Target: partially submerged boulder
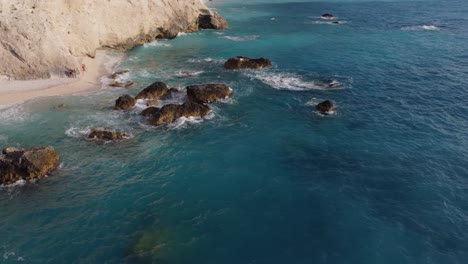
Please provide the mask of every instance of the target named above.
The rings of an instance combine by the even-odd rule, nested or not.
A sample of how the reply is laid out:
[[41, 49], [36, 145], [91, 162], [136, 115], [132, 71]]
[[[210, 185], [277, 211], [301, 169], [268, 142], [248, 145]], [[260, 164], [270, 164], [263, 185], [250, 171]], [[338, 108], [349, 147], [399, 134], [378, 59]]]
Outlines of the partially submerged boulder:
[[199, 104], [194, 102], [187, 102], [181, 105], [173, 104], [169, 104], [162, 107], [152, 118], [149, 123], [156, 126], [173, 122], [177, 119], [181, 117], [203, 117], [207, 115], [211, 110], [209, 106], [203, 104]]
[[329, 100], [325, 100], [327, 101], [320, 102], [320, 103], [316, 105], [316, 109], [320, 112], [324, 114], [326, 114], [334, 110], [335, 108], [334, 104]]
[[115, 72], [109, 76], [111, 79], [116, 79], [117, 77], [121, 75], [129, 72], [129, 70], [123, 70]]
[[217, 101], [221, 99], [226, 99], [231, 95], [232, 91], [227, 85], [223, 84], [207, 84], [203, 85], [192, 85], [187, 87], [187, 95], [190, 100], [197, 103], [212, 103]]
[[153, 116], [160, 111], [160, 108], [156, 107], [149, 107], [147, 108], [140, 113], [140, 115], [141, 115], [146, 117]]
[[272, 66], [272, 62], [268, 59], [264, 58], [253, 59], [241, 56], [238, 56], [234, 58], [230, 58], [229, 60], [225, 62], [224, 67], [224, 68], [229, 69], [258, 69]]
[[20, 149], [12, 147], [5, 148], [0, 156], [0, 185], [6, 185], [14, 183], [21, 180], [28, 181], [37, 179], [41, 179], [56, 169], [59, 165], [59, 156], [52, 146], [46, 147], [39, 147], [27, 149]]
[[116, 100], [115, 107], [116, 110], [129, 110], [133, 108], [136, 104], [136, 99], [132, 97], [129, 95], [123, 95], [125, 96], [121, 96]]
[[135, 84], [134, 83], [133, 81], [126, 81], [128, 82], [123, 83], [125, 82], [115, 82], [109, 85], [109, 86], [114, 87], [122, 87], [127, 88]]
[[136, 97], [137, 101], [139, 99], [157, 99], [167, 94], [169, 90], [164, 82], [155, 82], [140, 92]]
[[90, 134], [89, 133], [88, 139], [102, 140], [105, 141], [114, 141], [126, 139], [130, 138], [130, 136], [122, 132], [119, 132], [107, 130], [99, 128], [95, 129], [94, 128]]
[[216, 12], [210, 12], [207, 14], [200, 14], [198, 19], [199, 29], [225, 29], [229, 28], [229, 25], [225, 18], [220, 15]]
[[326, 20], [330, 20], [335, 19], [335, 16], [329, 13], [326, 13], [322, 15], [321, 18]]

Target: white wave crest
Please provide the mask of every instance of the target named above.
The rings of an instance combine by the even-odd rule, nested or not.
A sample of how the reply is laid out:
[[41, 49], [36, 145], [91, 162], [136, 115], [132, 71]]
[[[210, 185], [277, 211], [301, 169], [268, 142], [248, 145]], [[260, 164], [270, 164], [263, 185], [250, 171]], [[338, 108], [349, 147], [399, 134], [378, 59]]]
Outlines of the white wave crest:
[[193, 124], [198, 124], [210, 119], [214, 118], [214, 114], [213, 111], [211, 111], [204, 117], [192, 117], [194, 116], [186, 117], [181, 117], [177, 119], [172, 123], [167, 126], [171, 129], [177, 129], [184, 128], [188, 125]]
[[438, 31], [442, 30], [438, 27], [433, 25], [420, 25], [418, 26], [410, 26], [402, 27], [401, 30], [406, 31]]
[[184, 70], [180, 70], [182, 71], [177, 71], [175, 74], [176, 77], [190, 77], [197, 76], [205, 72], [203, 71], [196, 71]]
[[305, 78], [297, 74], [291, 73], [264, 72], [256, 72], [254, 73], [249, 73], [248, 76], [259, 80], [268, 85], [276, 89], [283, 90], [303, 91], [316, 89], [321, 90], [326, 90], [339, 88], [341, 87], [341, 83], [335, 80], [328, 83], [320, 81], [308, 81], [303, 79]]
[[224, 63], [224, 60], [222, 59], [218, 59], [207, 57], [209, 58], [199, 59], [191, 59], [187, 60], [187, 62], [192, 63], [199, 63], [203, 62], [212, 63]]
[[242, 36], [244, 37], [236, 36], [223, 36], [218, 38], [225, 39], [226, 39], [237, 42], [251, 41], [256, 40], [260, 38], [261, 37], [257, 35], [254, 35], [250, 36]]
[[25, 180], [21, 179], [14, 183], [6, 185], [0, 185], [0, 188], [8, 188], [17, 187], [24, 186], [27, 182]]
[[90, 133], [91, 133], [92, 129], [91, 127], [81, 128], [75, 127], [71, 127], [65, 131], [65, 134], [70, 137], [77, 138], [87, 137]]
[[171, 47], [172, 45], [168, 43], [166, 43], [163, 41], [152, 41], [154, 42], [146, 43], [142, 46], [147, 47]]

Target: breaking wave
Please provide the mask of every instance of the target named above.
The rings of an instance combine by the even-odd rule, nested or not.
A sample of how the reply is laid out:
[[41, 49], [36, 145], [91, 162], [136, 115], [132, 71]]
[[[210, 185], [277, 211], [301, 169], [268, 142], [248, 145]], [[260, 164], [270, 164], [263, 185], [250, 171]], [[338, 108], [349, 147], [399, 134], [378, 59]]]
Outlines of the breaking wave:
[[282, 90], [304, 91], [309, 90], [322, 90], [337, 89], [342, 88], [342, 83], [337, 80], [326, 81], [314, 80], [308, 80], [304, 77], [297, 74], [291, 73], [264, 72], [263, 72], [257, 72], [253, 73], [248, 73], [248, 76], [252, 78], [257, 79], [270, 86], [275, 89]]

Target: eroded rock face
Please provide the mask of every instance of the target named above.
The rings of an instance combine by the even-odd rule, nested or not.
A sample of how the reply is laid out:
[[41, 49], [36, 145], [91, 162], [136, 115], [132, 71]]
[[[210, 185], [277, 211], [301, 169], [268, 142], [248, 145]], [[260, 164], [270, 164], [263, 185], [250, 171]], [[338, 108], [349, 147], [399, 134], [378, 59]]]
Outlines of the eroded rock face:
[[198, 19], [199, 29], [225, 29], [229, 28], [229, 25], [225, 18], [220, 15], [216, 12], [211, 12], [207, 14], [200, 14]]
[[156, 126], [173, 122], [177, 119], [181, 117], [203, 117], [207, 115], [211, 110], [209, 106], [192, 102], [187, 102], [181, 105], [173, 104], [169, 104], [162, 107], [154, 116], [149, 123]]
[[120, 97], [116, 100], [115, 107], [116, 110], [129, 110], [133, 108], [135, 106], [136, 102], [135, 98], [132, 97], [128, 95], [125, 95]]
[[93, 129], [93, 130], [88, 137], [88, 139], [102, 140], [105, 141], [114, 141], [126, 139], [130, 138], [130, 136], [122, 132], [119, 132], [102, 129]]
[[12, 147], [5, 148], [0, 156], [0, 184], [5, 185], [12, 184], [21, 180], [28, 181], [36, 179], [41, 179], [56, 169], [59, 165], [59, 156], [52, 146], [41, 147], [26, 149], [19, 149]]
[[208, 84], [204, 85], [192, 85], [187, 87], [187, 95], [190, 100], [197, 103], [212, 103], [217, 101], [221, 99], [226, 99], [231, 95], [232, 91], [227, 85], [223, 84]]
[[140, 92], [136, 97], [136, 99], [157, 99], [161, 97], [166, 95], [169, 91], [165, 83], [161, 82], [155, 82]]
[[316, 105], [316, 109], [322, 113], [326, 114], [334, 110], [335, 108], [334, 104], [329, 100], [325, 100], [327, 101], [320, 102], [320, 103]]
[[258, 69], [272, 66], [272, 62], [268, 59], [263, 58], [253, 59], [241, 56], [239, 56], [235, 58], [231, 58], [224, 64], [224, 68], [229, 69]]

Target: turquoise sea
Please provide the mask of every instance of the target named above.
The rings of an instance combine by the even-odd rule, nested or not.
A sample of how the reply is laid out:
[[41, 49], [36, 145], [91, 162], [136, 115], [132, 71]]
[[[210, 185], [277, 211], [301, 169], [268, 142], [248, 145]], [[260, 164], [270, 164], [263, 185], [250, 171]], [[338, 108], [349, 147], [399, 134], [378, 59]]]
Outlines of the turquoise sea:
[[[229, 30], [181, 34], [178, 38], [137, 47], [125, 55], [115, 69], [129, 69], [130, 73], [120, 77], [138, 82], [131, 90], [107, 87], [92, 94], [38, 99], [0, 110], [0, 146], [26, 147], [52, 144], [62, 157], [60, 169], [44, 180], [22, 186], [0, 188], [0, 263], [74, 263], [271, 264], [342, 263], [377, 264], [468, 263], [468, 74], [468, 2], [461, 0], [433, 1], [333, 1], [296, 3], [288, 1], [213, 1], [210, 5], [226, 17], [232, 26]], [[171, 87], [183, 87], [193, 84], [220, 82], [228, 84], [234, 91], [231, 99], [212, 105], [213, 113], [206, 119], [185, 119], [166, 127], [150, 127], [138, 114], [143, 105], [128, 113], [113, 111], [114, 99], [126, 93], [134, 95], [154, 81], [164, 81]], [[224, 60], [238, 55], [270, 58], [275, 64], [270, 70], [227, 71], [222, 68]], [[134, 138], [125, 142], [102, 144], [86, 141], [86, 135], [92, 127], [103, 127], [129, 132]], [[323, 116], [314, 111], [314, 105], [326, 98], [337, 104], [335, 114]], [[341, 23], [336, 26], [318, 17], [325, 12], [333, 13]], [[324, 89], [320, 83], [340, 81], [340, 89]], [[181, 102], [184, 98], [177, 97], [160, 103]], [[53, 109], [62, 102], [68, 106], [64, 109]]]

